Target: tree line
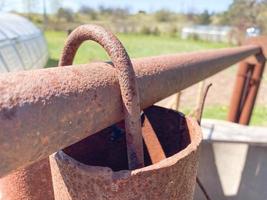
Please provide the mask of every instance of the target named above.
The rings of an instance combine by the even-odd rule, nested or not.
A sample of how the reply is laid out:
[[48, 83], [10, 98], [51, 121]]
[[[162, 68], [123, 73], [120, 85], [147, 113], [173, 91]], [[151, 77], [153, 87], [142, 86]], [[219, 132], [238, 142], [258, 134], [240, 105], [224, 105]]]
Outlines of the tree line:
[[[129, 8], [114, 8], [101, 5], [96, 9], [86, 5], [81, 5], [78, 11], [74, 12], [71, 8], [63, 8], [61, 0], [43, 0], [40, 5], [40, 1], [34, 0], [22, 0], [25, 7], [25, 12], [21, 13], [38, 24], [43, 24], [47, 28], [51, 28], [66, 29], [67, 26], [71, 27], [81, 23], [96, 22], [94, 23], [111, 24], [119, 29], [117, 31], [130, 31], [128, 32], [142, 31], [146, 33], [153, 33], [158, 34], [168, 23], [168, 31], [173, 32], [177, 31], [185, 25], [191, 24], [212, 25], [226, 25], [235, 27], [240, 31], [245, 31], [247, 27], [255, 26], [261, 29], [263, 33], [267, 33], [267, 0], [233, 0], [228, 9], [223, 12], [216, 13], [205, 10], [200, 13], [188, 10], [186, 13], [179, 13], [164, 9], [148, 13], [142, 9], [136, 13], [132, 13]], [[2, 9], [8, 4], [8, 0], [0, 0], [0, 4]], [[43, 13], [35, 13], [36, 7], [41, 5], [43, 8]], [[47, 7], [49, 7], [50, 12], [47, 14]]]

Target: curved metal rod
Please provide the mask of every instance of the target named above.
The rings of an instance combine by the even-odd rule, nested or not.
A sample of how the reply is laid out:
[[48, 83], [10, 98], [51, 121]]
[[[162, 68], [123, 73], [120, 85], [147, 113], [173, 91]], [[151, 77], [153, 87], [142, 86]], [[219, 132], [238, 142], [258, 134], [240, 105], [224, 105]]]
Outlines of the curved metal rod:
[[139, 93], [136, 82], [135, 77], [135, 73], [130, 59], [125, 49], [121, 43], [116, 36], [102, 27], [95, 25], [82, 25], [74, 30], [69, 36], [66, 42], [60, 59], [59, 66], [71, 65], [74, 59], [74, 57], [79, 47], [84, 41], [88, 40], [92, 40], [98, 43], [106, 50], [112, 61], [117, 71], [120, 87], [122, 98], [124, 113], [125, 124], [126, 134], [127, 150], [128, 160], [129, 169], [134, 169], [139, 168], [144, 166], [143, 149], [140, 116], [140, 106]]

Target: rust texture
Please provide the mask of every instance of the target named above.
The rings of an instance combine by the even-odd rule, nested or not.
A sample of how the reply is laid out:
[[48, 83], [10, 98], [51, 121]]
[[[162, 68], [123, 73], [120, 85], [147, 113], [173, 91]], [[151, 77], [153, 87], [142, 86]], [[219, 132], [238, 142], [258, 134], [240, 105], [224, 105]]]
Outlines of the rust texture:
[[166, 158], [164, 151], [156, 134], [150, 122], [144, 114], [144, 120], [142, 128], [143, 131], [142, 132], [143, 139], [149, 155], [152, 163], [156, 163]]
[[[153, 106], [145, 110], [146, 119], [153, 128], [159, 140], [167, 158], [159, 162], [152, 164], [147, 151], [145, 149], [144, 154], [146, 167], [134, 170], [127, 170], [127, 162], [126, 147], [124, 135], [111, 141], [109, 136], [114, 136], [112, 127], [103, 130], [57, 153], [50, 156], [51, 169], [53, 177], [53, 185], [55, 193], [55, 200], [76, 200], [99, 199], [133, 200], [137, 199], [144, 200], [154, 199], [163, 200], [167, 199], [192, 200], [194, 191], [198, 162], [199, 150], [199, 145], [201, 141], [201, 131], [200, 127], [196, 121], [190, 118], [186, 118], [181, 113], [160, 107]], [[151, 130], [143, 128], [148, 124], [144, 122], [142, 131]]]
[[244, 94], [248, 93], [247, 92], [246, 88], [246, 84], [249, 76], [246, 75], [249, 73], [251, 67], [247, 61], [243, 61], [241, 62], [240, 62], [238, 70], [236, 77], [235, 85], [233, 91], [229, 108], [228, 116], [228, 120], [232, 122], [238, 123], [239, 121], [240, 114], [241, 110], [240, 109], [242, 101], [242, 96], [244, 99]]
[[[123, 119], [123, 113], [119, 82], [116, 71], [110, 63], [97, 62], [89, 64], [28, 71], [3, 74], [0, 75], [0, 156], [0, 178], [15, 169], [23, 167], [42, 159], [55, 152], [103, 129]], [[132, 61], [136, 75], [140, 96], [141, 109], [151, 106], [156, 102], [176, 92], [192, 85], [216, 73], [249, 56], [260, 52], [260, 47], [251, 45], [241, 47], [193, 53], [178, 54], [137, 59]]]
[[239, 66], [236, 78], [235, 86], [233, 92], [230, 104], [228, 115], [228, 120], [237, 123], [248, 125], [250, 121], [252, 113], [255, 103], [258, 91], [262, 77], [265, 66], [266, 57], [267, 37], [264, 36], [249, 38], [244, 42], [247, 46], [248, 44], [261, 45], [263, 50], [259, 52], [253, 57], [255, 58], [250, 58], [245, 61], [242, 61]]
[[54, 196], [53, 192], [50, 167], [49, 161], [46, 157], [45, 159], [35, 163], [24, 169], [20, 169], [6, 176], [0, 180], [0, 200], [54, 200]]
[[247, 96], [244, 102], [244, 103], [241, 114], [240, 115], [239, 123], [244, 125], [248, 125], [250, 121], [252, 113], [255, 103], [257, 97], [258, 91], [262, 77], [265, 65], [265, 60], [266, 60], [263, 54], [258, 54], [257, 57], [258, 63], [253, 66], [253, 71], [251, 77], [249, 81], [249, 87]]
[[141, 128], [140, 115], [140, 106], [139, 93], [136, 82], [135, 77], [135, 73], [130, 59], [125, 49], [119, 40], [111, 32], [107, 30], [102, 27], [95, 25], [82, 25], [74, 30], [69, 36], [66, 42], [60, 59], [59, 66], [64, 66], [72, 64], [76, 53], [79, 47], [84, 41], [88, 40], [92, 40], [100, 44], [107, 52], [110, 57], [113, 64], [116, 70], [119, 82], [122, 97], [123, 109], [124, 111], [125, 127], [127, 135], [126, 139], [127, 141], [127, 148], [129, 167], [131, 169], [135, 169], [144, 166], [144, 162], [143, 153]]

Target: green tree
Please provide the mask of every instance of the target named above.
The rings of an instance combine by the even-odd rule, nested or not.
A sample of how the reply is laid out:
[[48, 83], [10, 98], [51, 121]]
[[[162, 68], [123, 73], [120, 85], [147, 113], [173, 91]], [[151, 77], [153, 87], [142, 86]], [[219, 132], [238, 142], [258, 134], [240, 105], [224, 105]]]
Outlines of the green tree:
[[232, 30], [231, 37], [236, 38], [239, 44], [240, 42], [241, 45], [243, 38], [244, 40], [245, 32], [248, 27], [255, 26], [261, 29], [261, 32], [266, 33], [267, 31], [267, 23], [266, 25], [267, 17], [267, 0], [233, 0], [232, 4], [229, 7], [227, 11], [218, 15], [220, 19], [219, 20], [219, 24], [226, 25], [230, 25], [236, 28]]
[[198, 23], [200, 24], [204, 24], [204, 25], [212, 23], [211, 22], [211, 14], [207, 11], [209, 10], [204, 10], [203, 13], [200, 14], [198, 18]]
[[247, 27], [252, 26], [259, 25], [257, 20], [262, 8], [263, 1], [259, 0], [233, 0], [233, 2], [229, 7], [228, 11], [227, 11], [221, 15], [221, 20], [222, 24], [228, 24], [232, 25], [236, 27], [241, 31], [244, 31]]
[[160, 10], [155, 13], [155, 17], [157, 21], [162, 22], [168, 22], [172, 20], [172, 14], [169, 10], [163, 9], [161, 10]]
[[81, 13], [89, 16], [92, 20], [96, 20], [98, 17], [97, 11], [94, 9], [88, 6], [81, 6], [80, 10], [79, 8], [79, 13]]
[[59, 8], [57, 12], [57, 18], [59, 22], [61, 19], [64, 19], [68, 22], [73, 22], [74, 20], [74, 14], [72, 10], [68, 8]]

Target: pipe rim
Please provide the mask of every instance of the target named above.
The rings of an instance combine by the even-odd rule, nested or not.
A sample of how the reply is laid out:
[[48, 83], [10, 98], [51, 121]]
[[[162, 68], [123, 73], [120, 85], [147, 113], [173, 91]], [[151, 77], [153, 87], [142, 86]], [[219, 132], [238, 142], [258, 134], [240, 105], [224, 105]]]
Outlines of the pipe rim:
[[179, 152], [157, 163], [144, 167], [132, 170], [127, 170], [113, 171], [111, 168], [107, 167], [87, 165], [80, 162], [65, 153], [61, 150], [51, 155], [51, 159], [62, 161], [73, 166], [73, 167], [78, 168], [86, 173], [102, 173], [100, 174], [106, 173], [112, 176], [113, 179], [128, 178], [131, 176], [146, 172], [167, 168], [172, 166], [194, 153], [197, 153], [199, 147], [202, 140], [202, 131], [197, 121], [190, 117], [185, 117], [189, 132], [190, 140], [190, 144], [185, 148]]

